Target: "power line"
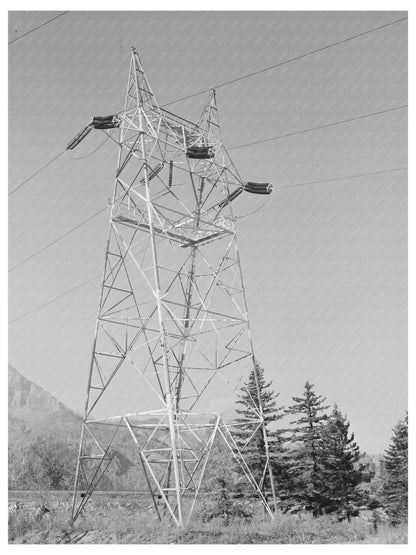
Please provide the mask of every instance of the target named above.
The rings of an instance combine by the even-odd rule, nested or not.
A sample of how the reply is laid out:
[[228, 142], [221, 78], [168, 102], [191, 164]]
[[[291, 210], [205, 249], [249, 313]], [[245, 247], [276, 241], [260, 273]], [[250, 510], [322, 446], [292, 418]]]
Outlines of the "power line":
[[[210, 91], [214, 88], [217, 89], [256, 75], [260, 74], [287, 64], [304, 58], [355, 39], [363, 36], [394, 25], [408, 19], [406, 16], [397, 20], [382, 25], [361, 33], [346, 38], [327, 45], [318, 49], [304, 53], [300, 55], [283, 61], [273, 65], [239, 77], [235, 79], [215, 85], [211, 87], [172, 101], [162, 105], [162, 106], [168, 106], [173, 104], [199, 95]], [[26, 183], [65, 152], [65, 150], [51, 160], [17, 187], [9, 193], [9, 196], [22, 187]], [[63, 15], [70, 12], [66, 11], [48, 21], [36, 28], [31, 30], [27, 34]], [[237, 148], [249, 145], [241, 145], [239, 146], [230, 148]], [[267, 139], [268, 140], [275, 140], [275, 138]], [[337, 124], [335, 123], [326, 126], [335, 125]], [[302, 132], [310, 131], [308, 129]], [[249, 144], [258, 144], [257, 142]], [[26, 35], [22, 35], [20, 38]]]
[[[241, 148], [266, 142], [284, 138], [318, 130], [369, 117], [386, 113], [407, 107], [407, 105], [404, 105], [395, 107], [384, 110], [366, 114], [355, 117], [310, 128], [270, 138], [231, 147], [226, 150], [231, 150]], [[90, 216], [71, 229], [60, 236], [11, 268], [9, 269], [9, 273], [26, 262], [56, 243], [98, 215], [106, 209], [104, 208], [98, 212]], [[99, 146], [96, 150], [98, 150], [109, 138], [108, 136]], [[240, 216], [241, 219], [246, 216]], [[91, 152], [88, 156], [95, 152]]]
[[269, 195], [263, 203], [258, 207], [252, 211], [243, 215], [237, 215], [234, 217], [238, 220], [243, 219], [249, 216], [253, 215], [263, 209], [266, 204], [271, 200], [271, 196]]
[[168, 106], [181, 101], [186, 100], [205, 93], [209, 92], [213, 89], [217, 89], [240, 81], [285, 65], [295, 61], [297, 61], [326, 50], [353, 40], [358, 38], [394, 25], [408, 19], [406, 16], [397, 20], [379, 26], [355, 35], [346, 38], [329, 44], [319, 48], [282, 61], [267, 67], [241, 76], [237, 78], [215, 85], [212, 87], [205, 89], [169, 102], [161, 106]]
[[98, 274], [93, 277], [89, 279], [59, 295], [55, 297], [33, 309], [27, 312], [8, 322], [10, 324], [11, 324], [27, 316], [32, 314], [37, 311], [58, 300], [73, 292], [98, 278], [102, 274]]
[[[375, 171], [364, 173], [323, 180], [313, 181], [281, 186], [274, 187], [274, 190], [278, 190], [297, 187], [302, 187], [317, 184], [321, 184], [330, 182], [334, 182], [368, 176], [383, 174], [405, 170], [409, 169], [406, 165], [405, 167], [391, 168], [393, 169]], [[261, 210], [267, 203], [271, 199], [270, 195], [263, 204], [259, 207], [248, 213], [240, 216], [234, 216], [238, 219], [242, 219], [254, 214]]]
[[374, 171], [365, 173], [357, 174], [335, 178], [328, 179], [324, 180], [312, 181], [294, 184], [280, 186], [275, 188], [275, 190], [288, 189], [286, 188], [302, 187], [317, 184], [321, 184], [330, 182], [334, 182], [362, 177], [383, 174], [400, 171], [409, 169], [405, 166], [403, 167], [393, 168], [391, 169]]
[[[276, 140], [319, 130], [362, 119], [378, 115], [409, 107], [405, 104], [387, 109], [365, 114], [351, 118], [349, 118], [310, 128], [256, 141], [230, 147], [226, 150], [232, 150]], [[18, 190], [29, 181], [66, 152], [64, 150], [50, 160], [9, 193], [8, 197]], [[85, 156], [79, 158], [75, 158], [75, 160], [85, 158], [93, 154], [103, 146], [110, 137], [108, 135], [103, 142], [94, 150]]]
[[[170, 102], [162, 106], [167, 106], [199, 95], [208, 92], [213, 88], [221, 88], [248, 78], [271, 70], [326, 50], [396, 24], [408, 19], [404, 17], [389, 23], [373, 28], [369, 30], [300, 55], [256, 71], [216, 85]], [[408, 107], [404, 105], [385, 110], [327, 124], [283, 135], [232, 147], [229, 150], [248, 146], [317, 130], [396, 110]], [[407, 169], [407, 167], [389, 169], [324, 180], [296, 184], [277, 187], [279, 189], [306, 186], [316, 184], [349, 179], [398, 171]], [[11, 324], [31, 314], [56, 301], [98, 278], [100, 273], [92, 278], [51, 299], [34, 309], [8, 322]], [[78, 225], [66, 232], [25, 259], [9, 270], [13, 270], [68, 235], [105, 210], [104, 208], [78, 224]], [[25, 184], [62, 155], [66, 151], [62, 151], [43, 166], [8, 194], [9, 196], [18, 190]], [[13, 43], [34, 31], [69, 12], [65, 11], [9, 42], [9, 45]]]
[[104, 207], [104, 208], [93, 214], [82, 221], [74, 227], [62, 234], [52, 241], [30, 255], [18, 263], [8, 270], [9, 273], [22, 265], [61, 240], [79, 228], [86, 223], [105, 211], [108, 207]]
[[92, 155], [94, 154], [104, 146], [104, 145], [112, 136], [109, 134], [108, 134], [102, 143], [101, 143], [93, 150], [87, 154], [79, 157], [71, 157], [71, 160], [81, 160], [87, 158]]
[[[16, 188], [9, 192], [8, 196], [12, 195], [12, 194], [18, 190], [29, 181], [34, 177], [40, 173], [40, 172], [51, 164], [63, 154], [66, 152], [66, 148], [65, 150], [61, 152], [50, 160], [43, 166], [31, 175], [24, 181], [18, 186]], [[103, 142], [98, 145], [95, 149], [86, 155], [79, 157], [75, 158], [71, 157], [72, 160], [80, 160], [88, 157], [92, 155], [98, 151], [107, 141], [107, 140], [111, 138], [111, 135], [107, 135]]]
[[355, 117], [337, 121], [306, 129], [285, 134], [243, 144], [230, 147], [226, 150], [231, 150], [245, 147], [263, 143], [276, 140], [306, 133], [335, 126], [346, 123], [355, 121], [366, 118], [371, 117], [382, 114], [405, 108], [407, 108], [407, 104], [399, 106], [383, 110], [365, 114]]
[[68, 11], [63, 11], [56, 16], [33, 28], [25, 33], [14, 39], [8, 42], [8, 45], [12, 44], [31, 33], [44, 26], [70, 12]]
[[51, 159], [44, 165], [27, 178], [26, 180], [21, 183], [14, 189], [8, 193], [8, 196], [10, 196], [17, 191], [22, 187], [29, 181], [34, 177], [40, 173], [40, 172], [51, 164], [63, 154], [65, 153], [65, 150], [59, 153]]
[[[405, 167], [401, 167], [384, 170], [376, 170], [376, 171], [339, 177], [330, 179], [301, 183], [279, 187], [276, 189], [281, 189], [305, 186], [328, 182], [345, 180], [374, 175], [384, 174], [397, 171], [406, 170], [407, 166]], [[72, 288], [29, 311], [7, 322], [11, 324], [39, 310], [52, 303], [77, 290], [101, 276], [103, 274], [98, 274], [93, 277], [79, 284]]]

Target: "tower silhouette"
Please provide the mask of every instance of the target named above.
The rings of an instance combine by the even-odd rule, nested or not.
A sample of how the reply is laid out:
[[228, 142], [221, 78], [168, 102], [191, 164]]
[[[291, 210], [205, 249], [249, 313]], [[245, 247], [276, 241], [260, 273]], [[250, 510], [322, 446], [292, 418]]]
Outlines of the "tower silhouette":
[[[120, 462], [120, 446], [131, 445], [155, 510], [159, 516], [168, 512], [179, 528], [187, 525], [198, 498], [214, 442], [224, 441], [246, 480], [273, 519], [268, 494], [276, 507], [276, 497], [266, 429], [251, 336], [232, 206], [232, 201], [244, 191], [269, 194], [272, 186], [243, 181], [222, 143], [215, 93], [210, 95], [196, 124], [159, 107], [137, 54], [132, 48], [125, 109], [117, 115], [94, 119], [68, 146], [71, 150], [94, 128], [107, 131], [118, 127], [118, 158], [113, 196], [110, 209], [109, 228], [94, 337], [73, 498], [73, 520], [79, 516], [93, 493]], [[242, 445], [238, 438], [239, 422], [235, 419], [234, 405], [238, 392], [253, 371], [257, 390], [246, 407], [252, 416], [251, 430], [262, 435], [266, 455], [262, 477], [253, 476], [245, 456], [252, 436]]]

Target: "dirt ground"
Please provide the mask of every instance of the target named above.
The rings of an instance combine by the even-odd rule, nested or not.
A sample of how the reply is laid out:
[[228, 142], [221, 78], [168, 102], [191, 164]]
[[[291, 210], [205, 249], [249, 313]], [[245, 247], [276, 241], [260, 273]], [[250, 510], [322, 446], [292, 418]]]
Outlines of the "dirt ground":
[[236, 519], [226, 522], [218, 518], [204, 523], [198, 512], [185, 531], [179, 531], [167, 517], [162, 523], [154, 515], [148, 502], [109, 494], [103, 495], [88, 503], [86, 509], [72, 526], [70, 522], [71, 497], [68, 492], [52, 493], [36, 492], [36, 495], [20, 495], [14, 494], [9, 496], [9, 543], [20, 544], [215, 544], [308, 544], [362, 543], [407, 544], [407, 526], [392, 527], [388, 522], [380, 523], [376, 529], [371, 521], [362, 517], [353, 518], [350, 524], [346, 521], [340, 522], [329, 516], [314, 518], [308, 514], [295, 515], [279, 514], [273, 522], [262, 513], [256, 514], [251, 522]]

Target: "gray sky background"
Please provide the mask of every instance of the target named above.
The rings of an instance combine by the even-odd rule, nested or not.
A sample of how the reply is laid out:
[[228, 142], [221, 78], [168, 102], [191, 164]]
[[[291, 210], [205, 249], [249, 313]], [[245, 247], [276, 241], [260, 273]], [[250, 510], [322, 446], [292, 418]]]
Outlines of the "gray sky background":
[[[401, 171], [296, 187], [277, 188], [407, 166], [407, 108], [348, 123], [229, 151], [240, 173], [247, 180], [272, 182], [276, 189], [264, 208], [238, 222], [238, 237], [256, 354], [285, 404], [301, 393], [306, 380], [347, 414], [362, 450], [379, 453], [386, 448], [392, 428], [407, 408], [407, 171]], [[60, 151], [93, 115], [105, 115], [123, 108], [131, 45], [136, 46], [156, 96], [163, 104], [406, 16], [398, 12], [71, 12], [9, 46], [9, 189], [13, 189]], [[216, 90], [224, 144], [231, 147], [407, 104], [407, 21]], [[89, 156], [103, 142], [103, 135], [93, 133], [75, 150], [66, 153], [9, 198], [9, 262], [11, 267], [105, 206], [112, 191], [117, 152], [111, 140]], [[9, 326], [9, 359], [16, 369], [79, 412], [83, 407], [99, 290], [99, 278]], [[107, 213], [103, 213], [9, 274], [9, 319], [14, 319], [102, 272], [107, 227]], [[9, 41], [54, 16], [54, 12], [10, 12]], [[200, 113], [206, 94], [167, 107], [191, 120]], [[239, 197], [234, 210], [240, 217], [258, 208], [263, 200]]]

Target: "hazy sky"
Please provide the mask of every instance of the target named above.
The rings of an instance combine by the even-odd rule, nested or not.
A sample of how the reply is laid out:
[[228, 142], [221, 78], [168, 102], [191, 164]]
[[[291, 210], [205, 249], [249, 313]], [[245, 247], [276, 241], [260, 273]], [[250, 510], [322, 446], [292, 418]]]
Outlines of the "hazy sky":
[[[259, 211], [238, 221], [238, 237], [256, 354], [285, 404], [301, 392], [306, 380], [348, 415], [361, 448], [369, 452], [381, 452], [386, 446], [394, 425], [407, 408], [407, 174], [404, 170], [313, 184], [312, 182], [407, 167], [407, 108], [403, 108], [359, 120], [229, 151], [243, 179], [272, 182], [276, 188], [269, 202]], [[93, 115], [104, 115], [123, 108], [131, 45], [136, 46], [158, 100], [162, 105], [406, 16], [400, 12], [70, 12], [9, 46], [9, 189], [13, 189], [54, 156]], [[407, 104], [407, 22], [405, 21], [216, 90], [224, 142], [227, 148], [291, 133]], [[9, 262], [12, 267], [105, 206], [112, 191], [117, 152], [110, 140], [95, 152], [103, 136], [91, 134], [77, 150], [66, 153], [9, 198]], [[98, 278], [10, 325], [9, 359], [16, 369], [76, 410], [83, 407], [99, 290]], [[77, 286], [102, 272], [108, 217], [104, 212], [9, 274], [10, 321]], [[9, 41], [56, 15], [49, 12], [10, 12]], [[205, 100], [205, 94], [172, 105], [168, 108], [190, 119], [197, 117]], [[241, 196], [234, 210], [241, 217], [259, 207], [262, 202]]]

